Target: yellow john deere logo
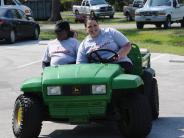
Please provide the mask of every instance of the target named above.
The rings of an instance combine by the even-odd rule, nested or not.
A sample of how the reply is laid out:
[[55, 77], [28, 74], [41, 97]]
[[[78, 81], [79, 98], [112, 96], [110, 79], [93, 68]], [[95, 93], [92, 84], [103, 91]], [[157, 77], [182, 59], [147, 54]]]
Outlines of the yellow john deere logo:
[[77, 95], [81, 94], [80, 93], [80, 87], [78, 86], [74, 86], [72, 89], [72, 94]]

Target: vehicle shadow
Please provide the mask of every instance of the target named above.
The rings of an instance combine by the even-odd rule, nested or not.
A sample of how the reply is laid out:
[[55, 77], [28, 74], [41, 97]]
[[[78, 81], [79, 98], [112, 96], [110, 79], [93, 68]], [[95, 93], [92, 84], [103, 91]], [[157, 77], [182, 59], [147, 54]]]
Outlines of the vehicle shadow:
[[79, 125], [73, 129], [71, 130], [56, 130], [51, 133], [51, 134], [39, 137], [40, 138], [71, 138], [102, 138], [122, 138], [122, 137], [118, 130], [117, 132], [116, 126], [115, 128], [114, 125], [107, 125], [107, 126], [99, 124], [93, 124], [89, 125]]
[[[123, 138], [116, 126], [107, 124], [105, 125], [94, 124], [92, 125], [80, 125], [71, 130], [56, 130], [54, 131], [48, 135], [42, 135], [38, 138], [74, 138], [72, 137], [79, 138]], [[157, 120], [153, 122], [153, 125], [151, 133], [149, 134], [147, 138], [176, 138], [181, 137], [179, 138], [184, 138], [184, 117], [162, 117]]]
[[5, 41], [1, 40], [0, 42], [0, 46], [6, 46], [10, 47], [13, 46], [11, 47], [18, 46], [23, 46], [24, 44], [24, 46], [32, 44], [38, 44], [39, 42], [39, 40], [19, 40], [12, 44], [10, 44]]
[[162, 117], [158, 119], [159, 120], [154, 121], [152, 130], [148, 138], [184, 138], [184, 117]]
[[176, 23], [175, 25], [168, 29], [165, 29], [162, 24], [162, 27], [158, 28], [155, 27], [155, 25], [147, 25], [149, 26], [145, 25], [143, 29], [137, 29], [140, 31], [147, 31], [160, 30], [164, 30], [162, 31], [167, 30], [171, 29], [169, 30], [176, 29], [176, 30], [179, 29], [177, 30], [181, 29], [181, 27], [177, 25], [176, 27]]

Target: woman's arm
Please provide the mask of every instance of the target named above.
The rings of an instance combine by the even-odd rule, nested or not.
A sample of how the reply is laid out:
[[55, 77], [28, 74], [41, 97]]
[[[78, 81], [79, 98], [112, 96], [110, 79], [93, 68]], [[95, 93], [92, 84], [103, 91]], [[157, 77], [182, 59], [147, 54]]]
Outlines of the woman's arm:
[[120, 59], [126, 56], [127, 56], [131, 49], [131, 43], [129, 42], [127, 43], [123, 46], [122, 45], [122, 49], [121, 47], [120, 50], [118, 52], [118, 59]]
[[43, 60], [42, 65], [43, 70], [46, 66], [47, 67], [50, 66], [50, 62], [44, 62]]
[[77, 55], [76, 64], [84, 63], [88, 63], [87, 55], [85, 54], [87, 54], [85, 48], [84, 43], [84, 39], [79, 46]]
[[42, 58], [42, 69], [44, 69], [46, 67], [50, 66], [50, 63], [51, 59], [49, 55], [49, 47], [48, 45], [44, 52], [44, 54]]
[[127, 37], [117, 30], [112, 28], [110, 30], [111, 36], [113, 36], [113, 39], [118, 46], [119, 47], [119, 51], [116, 53], [118, 53], [118, 57], [117, 61], [118, 60], [126, 56], [127, 56], [131, 49], [131, 44], [127, 38]]

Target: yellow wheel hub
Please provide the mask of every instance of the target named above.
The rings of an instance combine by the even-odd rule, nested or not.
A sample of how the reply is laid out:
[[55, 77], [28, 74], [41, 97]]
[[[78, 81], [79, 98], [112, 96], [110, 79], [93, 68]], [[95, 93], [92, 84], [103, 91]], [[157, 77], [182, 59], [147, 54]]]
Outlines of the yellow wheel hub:
[[20, 125], [22, 120], [23, 114], [22, 116], [23, 112], [23, 108], [21, 107], [19, 107], [17, 114], [17, 122], [20, 127]]

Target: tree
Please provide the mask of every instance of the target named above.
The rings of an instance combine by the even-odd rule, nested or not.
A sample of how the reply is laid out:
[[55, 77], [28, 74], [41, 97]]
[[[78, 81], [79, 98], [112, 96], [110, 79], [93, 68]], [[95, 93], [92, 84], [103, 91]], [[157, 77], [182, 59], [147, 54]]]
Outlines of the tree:
[[116, 11], [122, 11], [123, 7], [123, 6], [128, 5], [128, 4], [133, 2], [133, 0], [105, 0], [108, 2], [112, 5], [113, 5]]
[[51, 14], [51, 18], [50, 16], [49, 21], [55, 22], [59, 20], [62, 20], [61, 13], [60, 15], [61, 9], [61, 5], [60, 0], [52, 0], [52, 5]]

